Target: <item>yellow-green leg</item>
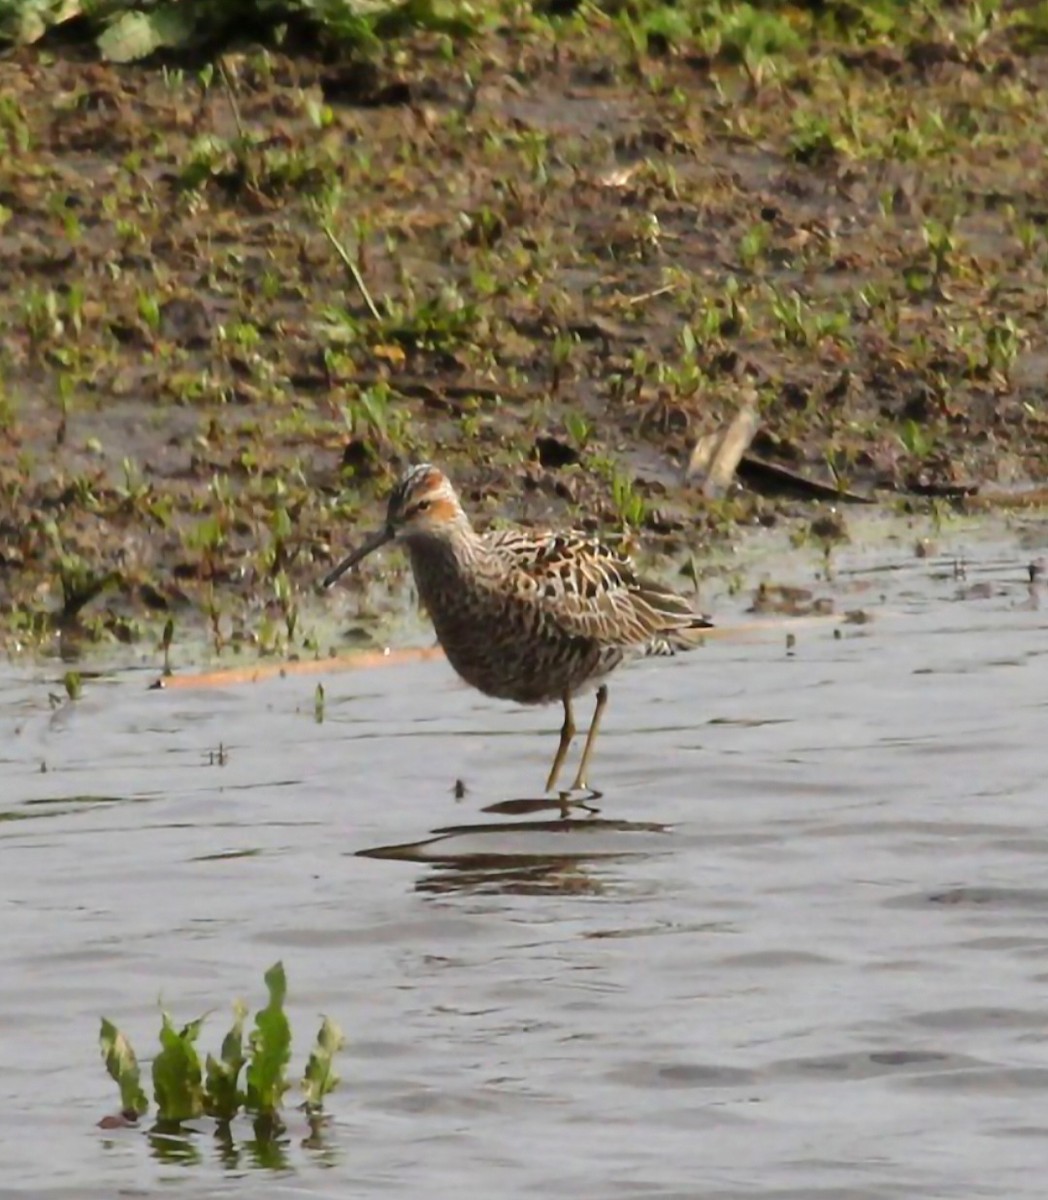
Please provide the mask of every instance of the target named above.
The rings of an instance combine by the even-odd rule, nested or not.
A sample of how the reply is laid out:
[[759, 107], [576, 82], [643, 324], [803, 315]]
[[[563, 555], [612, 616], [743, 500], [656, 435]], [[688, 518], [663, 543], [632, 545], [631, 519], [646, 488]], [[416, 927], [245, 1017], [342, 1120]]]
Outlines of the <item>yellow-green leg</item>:
[[561, 729], [559, 745], [550, 771], [545, 790], [549, 792], [553, 790], [572, 740], [576, 733], [576, 729], [573, 718], [570, 692], [565, 691], [562, 698], [564, 709], [564, 721]]
[[594, 713], [586, 740], [582, 756], [573, 786], [573, 790], [590, 790], [586, 781], [586, 773], [592, 749], [595, 742], [601, 719], [608, 697], [608, 690], [606, 685], [602, 685], [597, 689]]

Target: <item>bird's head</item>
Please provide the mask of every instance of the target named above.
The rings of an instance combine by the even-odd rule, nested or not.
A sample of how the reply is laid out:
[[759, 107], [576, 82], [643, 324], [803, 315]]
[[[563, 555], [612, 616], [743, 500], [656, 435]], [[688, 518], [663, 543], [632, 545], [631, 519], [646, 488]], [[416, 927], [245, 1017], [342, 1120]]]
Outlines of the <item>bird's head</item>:
[[402, 475], [389, 498], [385, 524], [332, 570], [323, 580], [323, 587], [329, 587], [344, 573], [374, 551], [394, 540], [411, 541], [446, 537], [468, 522], [452, 484], [440, 470], [431, 464], [424, 463], [410, 468]]

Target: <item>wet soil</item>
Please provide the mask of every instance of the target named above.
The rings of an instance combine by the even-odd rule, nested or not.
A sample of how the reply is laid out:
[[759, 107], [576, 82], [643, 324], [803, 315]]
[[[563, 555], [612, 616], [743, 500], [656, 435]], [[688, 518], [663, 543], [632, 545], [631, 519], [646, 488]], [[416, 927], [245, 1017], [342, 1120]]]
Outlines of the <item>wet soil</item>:
[[[1048, 525], [1026, 518], [1009, 528], [947, 530], [917, 558], [909, 529], [841, 551], [829, 582], [814, 555], [782, 561], [778, 578], [868, 616], [863, 624], [834, 619], [738, 641], [713, 641], [688, 656], [640, 664], [616, 674], [592, 777], [603, 790], [598, 814], [507, 813], [506, 802], [539, 799], [558, 714], [493, 702], [462, 686], [443, 661], [328, 677], [320, 722], [310, 677], [199, 691], [147, 691], [151, 672], [125, 671], [88, 681], [78, 702], [50, 702], [59, 672], [8, 666], [0, 680], [0, 957], [6, 1037], [0, 1038], [5, 1194], [80, 1197], [259, 1194], [282, 1196], [552, 1195], [866, 1200], [1043, 1196], [1046, 1069], [1043, 735], [1044, 584], [1029, 591], [1025, 562], [1048, 551]], [[158, 1024], [157, 995], [179, 1021], [212, 1009], [200, 1045], [220, 1040], [234, 995], [258, 1004], [262, 968], [280, 957], [286, 966], [297, 1065], [323, 1011], [348, 1033], [327, 1125], [315, 1135], [292, 1110], [286, 1139], [263, 1153], [246, 1123], [219, 1139], [205, 1120], [176, 1136], [95, 1127], [118, 1101], [95, 1048], [100, 1015], [114, 1019], [147, 1061]], [[727, 622], [750, 622], [751, 591], [714, 597]]]
[[[737, 54], [693, 38], [633, 37], [623, 21], [586, 6], [561, 19], [518, 8], [467, 40], [418, 33], [354, 59], [250, 49], [227, 54], [225, 75], [193, 65], [107, 67], [70, 46], [8, 53], [0, 62], [0, 248], [6, 279], [0, 299], [0, 636], [7, 648], [130, 642], [151, 656], [164, 625], [212, 652], [313, 653], [335, 642], [309, 596], [318, 574], [378, 518], [391, 479], [406, 462], [427, 456], [447, 468], [478, 518], [588, 526], [684, 564], [747, 524], [791, 521], [832, 541], [848, 527], [751, 470], [727, 498], [707, 499], [682, 476], [694, 440], [720, 427], [755, 390], [762, 415], [754, 455], [816, 481], [897, 504], [963, 503], [973, 490], [1041, 481], [1048, 452], [1046, 404], [1048, 59], [1022, 5], [981, 30], [969, 9], [926, 10], [882, 39], [815, 29], [780, 54]], [[402, 563], [367, 564], [342, 603], [364, 627], [389, 607], [370, 582], [380, 572], [398, 592]]]

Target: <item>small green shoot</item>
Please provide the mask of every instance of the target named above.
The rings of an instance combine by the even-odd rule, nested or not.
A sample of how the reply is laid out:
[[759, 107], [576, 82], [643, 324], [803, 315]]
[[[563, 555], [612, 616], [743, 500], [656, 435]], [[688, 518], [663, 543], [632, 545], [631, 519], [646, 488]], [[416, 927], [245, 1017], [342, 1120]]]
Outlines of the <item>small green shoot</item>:
[[570, 410], [565, 414], [564, 421], [565, 429], [573, 444], [580, 450], [585, 449], [593, 433], [592, 427], [587, 419], [578, 410]]
[[922, 425], [914, 420], [910, 419], [903, 422], [899, 430], [898, 437], [899, 442], [907, 452], [916, 458], [921, 459], [927, 458], [931, 453], [934, 447], [934, 442], [932, 438]]
[[647, 515], [647, 506], [643, 497], [638, 492], [629, 476], [617, 470], [612, 474], [610, 481], [613, 503], [621, 526], [625, 529], [636, 529], [642, 526]]

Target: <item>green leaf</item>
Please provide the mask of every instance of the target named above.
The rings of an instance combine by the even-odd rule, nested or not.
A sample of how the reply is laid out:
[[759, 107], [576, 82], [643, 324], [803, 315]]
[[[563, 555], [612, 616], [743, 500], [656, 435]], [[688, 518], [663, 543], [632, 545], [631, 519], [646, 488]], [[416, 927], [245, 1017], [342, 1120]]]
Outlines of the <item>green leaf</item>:
[[308, 1111], [318, 1111], [322, 1109], [325, 1096], [337, 1086], [340, 1080], [333, 1068], [334, 1055], [345, 1045], [345, 1038], [340, 1028], [329, 1017], [324, 1017], [306, 1068], [303, 1086], [305, 1104]]
[[186, 14], [186, 6], [170, 3], [147, 12], [127, 11], [116, 17], [97, 38], [98, 48], [103, 58], [115, 63], [125, 63], [144, 58], [160, 49], [182, 47], [188, 43], [193, 33], [193, 24]]
[[247, 1006], [240, 1000], [234, 1003], [234, 1022], [222, 1043], [219, 1059], [209, 1054], [206, 1061], [206, 1081], [204, 1102], [207, 1113], [221, 1122], [231, 1121], [236, 1115], [245, 1097], [238, 1085], [240, 1073], [246, 1061], [243, 1043], [243, 1028], [247, 1013]]
[[269, 994], [269, 1003], [256, 1014], [254, 1028], [249, 1037], [250, 1057], [247, 1069], [247, 1090], [246, 1105], [249, 1111], [265, 1116], [275, 1116], [279, 1111], [283, 1096], [289, 1086], [286, 1077], [291, 1048], [291, 1029], [283, 1007], [286, 994], [286, 978], [282, 963], [278, 962], [271, 967], [264, 977]]
[[148, 1109], [148, 1100], [140, 1084], [140, 1070], [134, 1051], [125, 1036], [108, 1019], [102, 1018], [99, 1039], [107, 1071], [119, 1087], [121, 1100], [121, 1111], [125, 1114], [143, 1115]]
[[0, 0], [0, 38], [22, 44], [30, 44], [42, 38], [50, 27], [79, 16], [84, 8], [80, 0]]
[[467, 37], [474, 33], [478, 27], [478, 21], [461, 4], [439, 3], [435, 0], [404, 0], [404, 3], [388, 5], [385, 11], [376, 20], [375, 31], [382, 38], [399, 37], [418, 29], [443, 33], [450, 36]]
[[155, 1101], [158, 1109], [158, 1117], [161, 1121], [178, 1123], [200, 1116], [204, 1111], [201, 1064], [195, 1045], [204, 1017], [199, 1018], [179, 1031], [172, 1025], [169, 1013], [163, 1012], [160, 1036], [161, 1050], [154, 1060], [152, 1069]]

